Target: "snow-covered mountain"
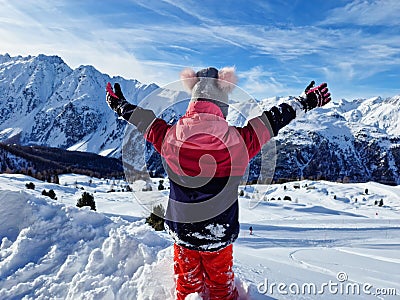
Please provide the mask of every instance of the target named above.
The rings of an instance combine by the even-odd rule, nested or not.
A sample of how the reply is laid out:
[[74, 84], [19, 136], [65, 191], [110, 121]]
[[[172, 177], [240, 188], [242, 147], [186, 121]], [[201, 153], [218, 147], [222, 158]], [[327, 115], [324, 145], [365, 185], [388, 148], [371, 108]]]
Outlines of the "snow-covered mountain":
[[278, 156], [275, 177], [280, 178], [306, 178], [351, 181], [352, 182], [361, 182], [370, 180], [390, 184], [400, 184], [400, 96], [385, 99], [378, 97], [369, 99], [348, 101], [342, 99], [337, 103], [332, 103], [323, 108], [319, 108], [307, 113], [305, 117], [295, 121], [281, 131], [277, 139]]
[[[125, 129], [127, 124], [118, 118], [107, 106], [104, 100], [104, 88], [107, 81], [120, 82], [127, 99], [133, 103], [140, 103], [145, 97], [158, 88], [155, 84], [145, 85], [135, 80], [126, 80], [120, 77], [112, 77], [101, 73], [91, 66], [82, 66], [72, 71], [58, 56], [14, 57], [0, 54], [0, 141], [25, 145], [41, 145], [96, 153], [106, 156], [121, 157]], [[331, 180], [358, 181], [374, 181], [400, 185], [400, 96], [384, 99], [379, 97], [368, 99], [344, 100], [336, 101], [323, 108], [316, 109], [299, 118], [283, 129], [275, 140], [277, 145], [277, 162], [274, 180], [308, 178], [312, 179], [325, 178]], [[160, 101], [160, 107], [169, 108], [162, 113], [162, 117], [171, 122], [184, 113], [185, 109], [184, 103], [170, 107], [171, 103], [182, 97], [182, 93], [168, 91], [155, 97]], [[272, 98], [262, 100], [258, 103], [264, 110], [288, 98]], [[148, 150], [151, 169], [160, 171], [160, 161]], [[130, 157], [130, 164], [139, 169], [143, 168], [142, 157]], [[139, 142], [140, 136], [134, 134], [129, 136], [130, 146], [134, 148], [143, 144]], [[232, 109], [228, 120], [233, 124], [237, 124], [238, 116]], [[143, 150], [125, 148], [125, 150], [143, 155]], [[256, 168], [250, 168], [252, 178], [257, 176]], [[237, 103], [236, 107], [245, 108], [249, 103]], [[158, 106], [152, 103], [153, 108]]]
[[60, 57], [40, 55], [35, 57], [12, 57], [8, 55], [0, 56], [0, 88], [2, 92], [0, 98], [0, 140], [25, 145], [41, 145], [73, 150], [85, 151], [107, 155], [118, 156], [125, 128], [125, 122], [117, 119], [116, 115], [107, 106], [105, 99], [105, 86], [108, 81], [120, 83], [128, 99], [135, 103], [157, 88], [156, 84], [144, 85], [135, 80], [128, 80], [118, 77], [112, 77], [101, 73], [91, 66], [81, 66], [73, 71]]

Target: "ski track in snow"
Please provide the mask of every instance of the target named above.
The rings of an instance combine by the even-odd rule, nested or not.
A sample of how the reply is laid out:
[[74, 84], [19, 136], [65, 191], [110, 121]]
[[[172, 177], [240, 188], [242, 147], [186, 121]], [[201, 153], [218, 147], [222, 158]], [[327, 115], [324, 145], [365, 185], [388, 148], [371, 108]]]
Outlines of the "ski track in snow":
[[[143, 220], [149, 213], [150, 205], [142, 206], [137, 200], [143, 204], [166, 203], [167, 191], [157, 192], [158, 179], [153, 181], [153, 192], [142, 192], [145, 182], [139, 181], [132, 184], [135, 193], [107, 193], [112, 187], [116, 189], [124, 182], [100, 180], [73, 174], [60, 176], [61, 185], [41, 182], [27, 176], [0, 174], [0, 299], [174, 299], [173, 258], [172, 239], [164, 232], [155, 232]], [[374, 288], [396, 288], [398, 298], [400, 294], [400, 220], [399, 216], [400, 198], [400, 189], [373, 183], [344, 185], [335, 183], [306, 181], [300, 183], [301, 189], [294, 188], [293, 182], [282, 185], [246, 187], [245, 197], [240, 198], [241, 233], [234, 246], [234, 261], [235, 281], [242, 299], [321, 299], [321, 295], [280, 293], [277, 289], [263, 293], [259, 288], [267, 280], [270, 288], [273, 283], [295, 284], [314, 283], [319, 286], [330, 281], [338, 282], [337, 275], [344, 271], [349, 278], [343, 283], [359, 284], [370, 283]], [[81, 188], [94, 194], [98, 212], [91, 211], [87, 208], [78, 209], [75, 205], [82, 192]], [[337, 295], [326, 293], [323, 299], [396, 299], [396, 296], [368, 295]], [[41, 190], [52, 188], [56, 193], [58, 200], [54, 201], [41, 195]], [[381, 207], [374, 206], [374, 200], [384, 198], [385, 205]], [[31, 181], [36, 185], [35, 190], [27, 190], [24, 184]], [[273, 200], [289, 194], [294, 201]], [[189, 299], [199, 299], [199, 295], [190, 295]], [[249, 226], [253, 227], [253, 236], [248, 233]], [[370, 190], [369, 195], [363, 194], [366, 187]], [[304, 189], [305, 183], [314, 189]]]

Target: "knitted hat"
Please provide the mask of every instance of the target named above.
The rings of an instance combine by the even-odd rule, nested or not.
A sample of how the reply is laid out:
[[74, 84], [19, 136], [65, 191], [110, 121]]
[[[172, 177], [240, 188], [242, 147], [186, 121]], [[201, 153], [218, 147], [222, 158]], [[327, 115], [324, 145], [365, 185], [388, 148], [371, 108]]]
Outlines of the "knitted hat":
[[191, 101], [208, 101], [217, 105], [221, 110], [226, 119], [228, 112], [228, 95], [234, 88], [237, 81], [234, 67], [224, 67], [219, 72], [216, 68], [210, 67], [196, 72], [191, 69], [185, 69], [181, 72], [180, 77], [183, 82], [183, 84], [191, 93]]

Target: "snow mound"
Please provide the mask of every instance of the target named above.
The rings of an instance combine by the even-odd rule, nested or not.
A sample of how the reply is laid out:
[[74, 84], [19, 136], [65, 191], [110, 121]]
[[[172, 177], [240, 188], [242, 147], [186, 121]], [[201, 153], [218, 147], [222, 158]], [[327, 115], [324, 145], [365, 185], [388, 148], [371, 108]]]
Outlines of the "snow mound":
[[[0, 174], [0, 299], [111, 299], [174, 300], [173, 253], [172, 241], [166, 232], [156, 232], [145, 224], [144, 218], [149, 212], [133, 199], [140, 199], [140, 203], [148, 203], [168, 195], [157, 191], [157, 179], [152, 182], [153, 192], [142, 192], [145, 181], [137, 181], [132, 185], [133, 193], [109, 192], [112, 186], [118, 189], [127, 182], [91, 178], [82, 175], [66, 174], [60, 177], [61, 185], [39, 181], [24, 175]], [[336, 299], [341, 296], [347, 299], [397, 299], [400, 292], [400, 218], [400, 186], [388, 186], [372, 182], [353, 184], [344, 184], [322, 181], [302, 181], [277, 185], [257, 185], [240, 187], [246, 194], [239, 198], [241, 230], [238, 240], [234, 243], [234, 263], [235, 283], [241, 299], [321, 299], [321, 295], [311, 294], [303, 295], [281, 294], [274, 284], [299, 285], [314, 283], [319, 289], [328, 282], [339, 283], [337, 275], [346, 273], [348, 281], [343, 284], [370, 284], [372, 294], [348, 295], [334, 295], [325, 290], [324, 299]], [[83, 190], [93, 193], [96, 199], [97, 212], [74, 206]], [[41, 195], [42, 189], [53, 189], [58, 197], [56, 201]], [[35, 185], [35, 190], [26, 189], [25, 184], [31, 180]], [[188, 299], [198, 299], [200, 295], [192, 294]], [[382, 288], [386, 292], [388, 297], [382, 297]], [[375, 204], [381, 200], [385, 203], [381, 206]], [[254, 231], [249, 235], [250, 225]], [[292, 201], [284, 200], [287, 195]]]
[[0, 213], [1, 217], [0, 230], [1, 245], [0, 252], [0, 299], [35, 299], [39, 298], [86, 299], [164, 299], [172, 297], [174, 288], [173, 278], [171, 242], [154, 231], [144, 223], [144, 220], [130, 223], [120, 218], [110, 217], [88, 210], [68, 206], [23, 192], [5, 191], [0, 194]]

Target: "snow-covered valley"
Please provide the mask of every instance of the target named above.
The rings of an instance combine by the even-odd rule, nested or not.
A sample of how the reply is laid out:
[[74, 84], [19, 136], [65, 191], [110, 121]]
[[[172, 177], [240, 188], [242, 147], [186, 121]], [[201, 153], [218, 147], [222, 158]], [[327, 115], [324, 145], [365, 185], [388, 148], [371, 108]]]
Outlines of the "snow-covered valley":
[[[157, 191], [158, 179], [152, 179], [153, 191], [142, 191], [147, 182], [138, 181], [131, 184], [133, 192], [122, 192], [127, 183], [116, 180], [102, 180], [74, 174], [60, 176], [60, 184], [47, 183], [22, 175], [0, 174], [0, 299], [174, 299], [174, 286], [172, 262], [172, 239], [164, 232], [157, 232], [145, 223], [151, 203], [167, 201], [168, 190]], [[242, 186], [243, 194], [240, 199], [241, 235], [234, 245], [234, 268], [237, 286], [243, 299], [398, 299], [400, 292], [400, 186], [388, 186], [371, 182], [355, 184], [346, 184], [323, 181], [301, 181], [277, 185], [264, 185]], [[91, 211], [89, 207], [77, 208], [75, 204], [85, 190], [94, 195], [97, 211]], [[57, 201], [41, 194], [43, 189], [56, 191]], [[35, 184], [34, 190], [24, 187], [29, 181]], [[249, 233], [249, 226], [253, 226], [253, 235]]]

